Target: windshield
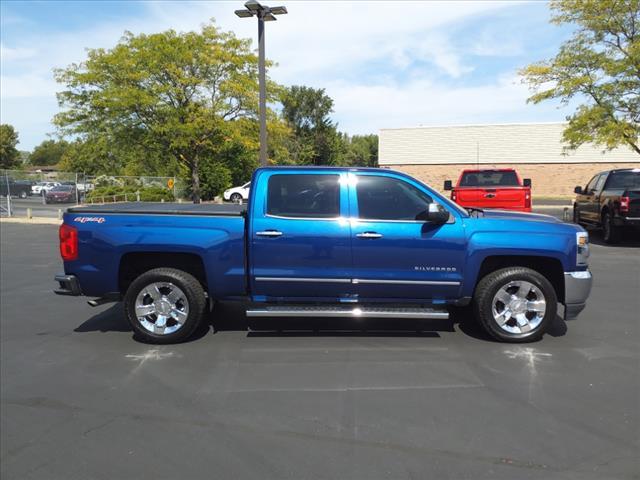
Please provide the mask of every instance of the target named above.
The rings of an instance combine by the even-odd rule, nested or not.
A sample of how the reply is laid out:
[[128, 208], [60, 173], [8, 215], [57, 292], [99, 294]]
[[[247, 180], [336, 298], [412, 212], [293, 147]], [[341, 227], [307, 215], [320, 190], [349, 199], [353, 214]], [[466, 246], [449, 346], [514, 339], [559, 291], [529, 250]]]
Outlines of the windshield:
[[640, 169], [634, 170], [613, 172], [609, 175], [605, 189], [640, 189]]
[[460, 183], [460, 187], [486, 187], [509, 186], [520, 186], [515, 171], [476, 171], [474, 172], [465, 172], [462, 177]]
[[52, 191], [69, 191], [73, 190], [74, 187], [69, 185], [59, 185], [61, 186], [56, 186], [52, 188]]

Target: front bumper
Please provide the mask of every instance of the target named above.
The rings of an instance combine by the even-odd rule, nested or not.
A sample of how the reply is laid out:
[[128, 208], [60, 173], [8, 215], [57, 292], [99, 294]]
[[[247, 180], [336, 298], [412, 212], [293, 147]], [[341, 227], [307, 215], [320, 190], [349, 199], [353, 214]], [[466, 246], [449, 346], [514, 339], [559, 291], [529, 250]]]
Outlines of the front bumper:
[[574, 318], [585, 308], [587, 299], [591, 291], [593, 278], [589, 270], [564, 273], [565, 291], [565, 319], [570, 319]]
[[68, 275], [60, 274], [55, 276], [55, 281], [59, 283], [60, 288], [54, 290], [54, 293], [61, 295], [79, 296], [82, 295], [80, 284], [78, 278], [74, 275]]

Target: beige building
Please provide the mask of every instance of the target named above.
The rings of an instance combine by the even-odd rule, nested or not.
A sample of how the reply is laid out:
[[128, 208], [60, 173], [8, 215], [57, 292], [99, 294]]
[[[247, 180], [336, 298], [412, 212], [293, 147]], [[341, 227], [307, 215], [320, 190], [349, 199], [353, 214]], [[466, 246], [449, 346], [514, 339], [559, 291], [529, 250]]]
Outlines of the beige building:
[[640, 156], [627, 147], [622, 147], [609, 151], [590, 145], [584, 145], [574, 151], [568, 151], [563, 148], [562, 135], [565, 123], [539, 123], [535, 124], [505, 124], [381, 129], [379, 133], [379, 165], [406, 172], [441, 190], [444, 180], [449, 179], [456, 181], [461, 170], [478, 166], [482, 168], [516, 168], [522, 178], [532, 178], [533, 196], [573, 196], [574, 185], [584, 185], [596, 172], [614, 168], [640, 167]]

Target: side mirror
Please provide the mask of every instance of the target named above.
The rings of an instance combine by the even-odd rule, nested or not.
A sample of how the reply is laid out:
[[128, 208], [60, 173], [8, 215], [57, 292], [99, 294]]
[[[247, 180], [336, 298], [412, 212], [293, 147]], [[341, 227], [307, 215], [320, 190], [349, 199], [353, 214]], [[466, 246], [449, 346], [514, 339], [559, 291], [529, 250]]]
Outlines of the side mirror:
[[531, 179], [527, 178], [526, 178], [524, 179], [523, 180], [523, 185], [526, 187], [531, 187]]
[[445, 191], [449, 191], [452, 190], [452, 181], [450, 180], [445, 180], [444, 183], [444, 189]]
[[446, 223], [450, 217], [450, 213], [444, 208], [440, 205], [436, 203], [428, 203], [427, 210], [421, 213], [417, 216], [416, 220], [421, 220], [429, 222], [438, 225]]
[[583, 191], [581, 186], [576, 186], [574, 189], [574, 193], [577, 194], [583, 194]]

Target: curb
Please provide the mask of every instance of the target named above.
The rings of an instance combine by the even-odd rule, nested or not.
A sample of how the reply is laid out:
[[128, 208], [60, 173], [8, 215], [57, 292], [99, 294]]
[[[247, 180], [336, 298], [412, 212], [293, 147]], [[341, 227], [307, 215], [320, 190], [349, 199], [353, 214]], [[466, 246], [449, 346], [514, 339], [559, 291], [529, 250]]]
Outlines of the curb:
[[572, 209], [574, 205], [536, 205], [535, 202], [532, 206], [533, 211], [534, 210], [546, 210], [544, 209], [554, 210], [567, 208]]
[[19, 224], [42, 225], [58, 225], [62, 224], [62, 220], [58, 220], [57, 218], [37, 217], [34, 217], [30, 219], [23, 217], [0, 217], [0, 223], [15, 223]]

